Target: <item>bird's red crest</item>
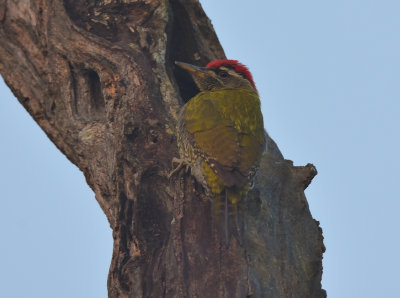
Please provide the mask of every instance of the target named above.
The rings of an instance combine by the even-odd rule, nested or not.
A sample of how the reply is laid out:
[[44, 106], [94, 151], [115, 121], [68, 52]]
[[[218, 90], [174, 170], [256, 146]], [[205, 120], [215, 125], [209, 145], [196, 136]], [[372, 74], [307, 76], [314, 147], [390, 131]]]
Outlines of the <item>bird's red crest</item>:
[[222, 60], [216, 60], [211, 62], [206, 65], [206, 68], [218, 68], [222, 66], [227, 66], [232, 68], [238, 73], [242, 74], [246, 79], [250, 81], [250, 82], [256, 90], [256, 87], [252, 76], [248, 68], [243, 64], [236, 60], [220, 59]]

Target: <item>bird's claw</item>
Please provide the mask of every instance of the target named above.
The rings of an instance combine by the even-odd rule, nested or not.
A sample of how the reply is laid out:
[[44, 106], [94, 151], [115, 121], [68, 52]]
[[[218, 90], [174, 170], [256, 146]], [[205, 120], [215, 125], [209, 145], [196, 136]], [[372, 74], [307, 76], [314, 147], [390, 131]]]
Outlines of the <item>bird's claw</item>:
[[169, 179], [174, 175], [183, 167], [185, 167], [185, 173], [188, 173], [189, 167], [189, 165], [185, 159], [178, 158], [174, 157], [172, 160], [172, 165], [177, 164], [178, 164], [176, 168], [169, 173], [168, 177]]

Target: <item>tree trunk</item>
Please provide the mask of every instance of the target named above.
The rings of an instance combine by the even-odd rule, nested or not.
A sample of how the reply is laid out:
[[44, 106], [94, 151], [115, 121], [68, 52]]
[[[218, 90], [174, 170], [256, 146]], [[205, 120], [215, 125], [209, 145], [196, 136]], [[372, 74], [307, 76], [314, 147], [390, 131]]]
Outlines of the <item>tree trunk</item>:
[[228, 249], [213, 224], [211, 202], [200, 185], [188, 174], [182, 171], [172, 179], [168, 179], [172, 158], [178, 156], [175, 134], [175, 126], [180, 106], [198, 91], [188, 75], [174, 66], [175, 59], [201, 66], [216, 58], [224, 58], [224, 53], [209, 21], [197, 0], [88, 0], [84, 1], [64, 0], [0, 0], [0, 73], [19, 101], [67, 158], [82, 170], [113, 230], [114, 247], [108, 282], [109, 297], [326, 297], [325, 291], [321, 289], [322, 255], [324, 250], [322, 232], [310, 213], [304, 191], [316, 173], [314, 166], [295, 167], [282, 156], [274, 142], [270, 140], [253, 188], [249, 193], [243, 205], [244, 234], [242, 244], [233, 238]]

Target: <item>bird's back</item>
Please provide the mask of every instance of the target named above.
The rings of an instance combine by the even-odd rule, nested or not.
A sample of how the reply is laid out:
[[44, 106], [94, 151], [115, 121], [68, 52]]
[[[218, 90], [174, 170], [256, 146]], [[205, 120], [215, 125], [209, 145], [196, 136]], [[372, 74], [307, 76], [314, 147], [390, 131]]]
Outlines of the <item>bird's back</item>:
[[256, 93], [243, 89], [226, 89], [214, 91], [202, 91], [188, 102], [182, 115], [185, 126], [194, 150], [204, 161], [205, 174], [212, 192], [217, 193], [224, 187], [241, 187], [249, 182], [256, 169], [265, 146], [264, 130], [259, 98]]

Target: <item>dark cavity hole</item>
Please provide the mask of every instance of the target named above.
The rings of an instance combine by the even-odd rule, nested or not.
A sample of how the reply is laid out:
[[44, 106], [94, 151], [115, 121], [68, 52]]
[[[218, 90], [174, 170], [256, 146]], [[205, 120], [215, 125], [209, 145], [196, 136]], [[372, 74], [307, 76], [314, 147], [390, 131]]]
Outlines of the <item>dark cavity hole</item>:
[[191, 77], [188, 72], [175, 65], [175, 61], [183, 62], [197, 65], [204, 66], [204, 61], [194, 59], [194, 54], [197, 50], [197, 41], [195, 36], [193, 33], [191, 20], [184, 6], [180, 2], [179, 0], [171, 0], [170, 2], [173, 12], [172, 21], [169, 23], [168, 28], [170, 38], [167, 47], [167, 54], [171, 67], [171, 71], [172, 71], [177, 83], [183, 103], [187, 102], [199, 92], [198, 88]]
[[101, 118], [104, 117], [105, 109], [105, 101], [102, 92], [101, 84], [99, 76], [95, 71], [91, 70], [87, 70], [87, 75], [90, 98], [91, 113]]
[[200, 92], [200, 91], [187, 71], [181, 69], [177, 66], [175, 66], [174, 72], [176, 80], [177, 81], [181, 96], [185, 104], [187, 102], [198, 93]]

